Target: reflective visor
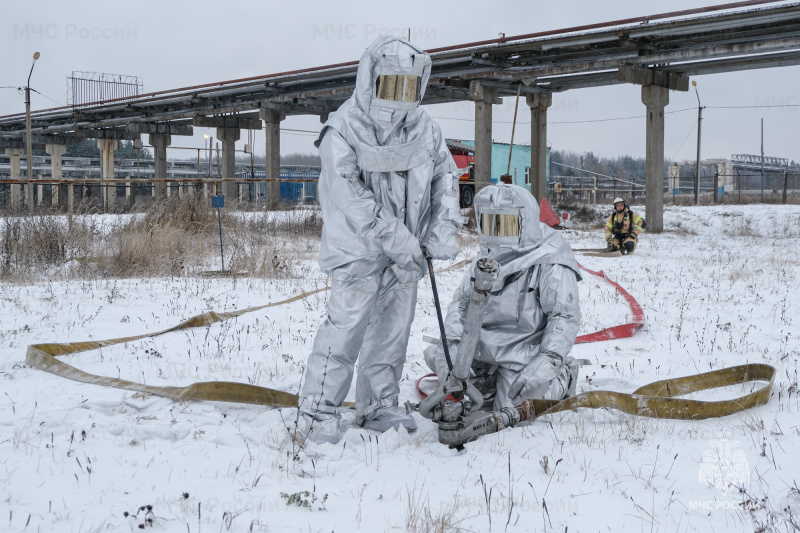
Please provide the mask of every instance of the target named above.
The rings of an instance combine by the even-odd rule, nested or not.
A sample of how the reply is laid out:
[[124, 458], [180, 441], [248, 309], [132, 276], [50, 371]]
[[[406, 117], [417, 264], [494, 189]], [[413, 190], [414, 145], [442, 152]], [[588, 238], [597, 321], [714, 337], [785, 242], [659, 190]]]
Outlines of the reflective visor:
[[481, 233], [488, 236], [499, 237], [518, 237], [520, 232], [519, 216], [511, 214], [501, 214], [483, 213], [481, 216]]
[[377, 80], [376, 97], [380, 99], [392, 101], [417, 102], [419, 98], [419, 93], [420, 77], [413, 75], [380, 75]]

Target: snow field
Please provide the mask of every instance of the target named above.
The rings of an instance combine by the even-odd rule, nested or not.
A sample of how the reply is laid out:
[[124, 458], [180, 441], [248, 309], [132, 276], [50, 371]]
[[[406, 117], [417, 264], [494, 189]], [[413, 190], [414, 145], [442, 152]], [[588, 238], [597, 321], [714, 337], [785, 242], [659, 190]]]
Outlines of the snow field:
[[[294, 279], [234, 279], [177, 278], [40, 282], [32, 285], [0, 284], [0, 525], [7, 531], [119, 531], [147, 529], [166, 531], [593, 531], [793, 531], [798, 529], [800, 417], [797, 323], [800, 264], [800, 206], [721, 206], [666, 208], [664, 234], [644, 236], [635, 255], [619, 258], [576, 257], [587, 269], [602, 270], [628, 290], [644, 308], [647, 325], [632, 338], [575, 346], [572, 356], [593, 361], [581, 370], [578, 390], [606, 389], [629, 392], [649, 382], [746, 363], [766, 363], [778, 368], [772, 398], [767, 406], [717, 420], [677, 421], [634, 417], [607, 409], [561, 413], [478, 440], [459, 453], [438, 443], [436, 424], [417, 416], [418, 431], [377, 433], [351, 428], [338, 446], [296, 441], [296, 410], [221, 403], [178, 403], [156, 397], [77, 383], [31, 369], [23, 363], [27, 344], [107, 339], [161, 330], [207, 310], [228, 311], [277, 301], [328, 283], [309, 258], [298, 257]], [[325, 291], [298, 302], [251, 313], [222, 323], [64, 357], [66, 362], [89, 372], [157, 385], [185, 385], [196, 381], [229, 380], [297, 392], [316, 329], [327, 313]], [[600, 279], [587, 274], [580, 284], [583, 334], [631, 319], [625, 300]], [[421, 282], [400, 399], [417, 400], [413, 381], [429, 372], [422, 358], [423, 335], [439, 335], [429, 281]], [[574, 248], [602, 247], [602, 230], [564, 232]], [[443, 306], [448, 302], [464, 271], [436, 275]], [[702, 400], [730, 398], [749, 392], [753, 384], [696, 394]], [[459, 261], [477, 253], [476, 239], [467, 235]]]

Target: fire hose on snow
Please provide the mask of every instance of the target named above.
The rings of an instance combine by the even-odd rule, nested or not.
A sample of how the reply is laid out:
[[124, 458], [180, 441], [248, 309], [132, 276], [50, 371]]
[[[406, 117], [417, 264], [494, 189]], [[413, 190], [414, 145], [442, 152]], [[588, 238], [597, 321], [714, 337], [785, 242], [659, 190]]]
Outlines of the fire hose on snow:
[[[515, 407], [493, 412], [482, 411], [483, 397], [467, 380], [480, 326], [489, 297], [488, 291], [497, 267], [487, 260], [479, 261], [470, 302], [472, 317], [465, 331], [456, 361], [447, 363], [452, 376], [443, 385], [413, 408], [439, 425], [440, 442], [458, 448], [478, 438], [548, 414], [582, 408], [611, 408], [633, 415], [669, 419], [696, 420], [726, 416], [768, 403], [776, 371], [773, 366], [762, 364], [747, 364], [684, 377], [662, 380], [644, 386], [629, 394], [611, 391], [590, 391], [562, 400], [546, 400], [530, 399]], [[297, 407], [298, 395], [279, 390], [241, 383], [215, 381], [195, 383], [184, 386], [158, 386], [88, 373], [58, 359], [61, 355], [74, 354], [190, 328], [202, 327], [257, 311], [294, 302], [330, 288], [322, 287], [278, 302], [230, 312], [206, 312], [165, 330], [122, 338], [62, 343], [43, 343], [27, 346], [26, 363], [32, 367], [70, 380], [156, 395], [179, 401], [220, 401], [278, 407]], [[644, 323], [641, 307], [618, 285], [612, 282], [602, 273], [588, 271], [615, 285], [632, 306], [634, 322], [579, 337], [575, 343], [612, 339], [630, 335]], [[752, 382], [764, 382], [749, 393], [733, 399], [717, 401], [699, 401], [680, 397], [694, 392]], [[443, 325], [437, 293], [435, 297], [442, 333]], [[444, 270], [459, 268], [472, 261], [462, 261]]]
[[[418, 410], [421, 415], [437, 423], [439, 428], [439, 442], [460, 450], [466, 444], [482, 436], [498, 432], [546, 414], [581, 408], [614, 408], [633, 415], [661, 418], [682, 419], [700, 419], [724, 416], [768, 402], [775, 373], [774, 367], [761, 364], [740, 365], [697, 375], [660, 381], [641, 387], [631, 394], [608, 391], [594, 391], [583, 393], [561, 400], [528, 399], [516, 406], [489, 412], [482, 410], [483, 396], [468, 379], [489, 298], [489, 292], [499, 272], [498, 262], [484, 257], [475, 263], [474, 280], [467, 306], [463, 332], [453, 362], [449, 349], [430, 255], [423, 249], [428, 264], [442, 343], [448, 367], [448, 375], [444, 382], [418, 404], [406, 403], [407, 410]], [[752, 381], [766, 381], [767, 385], [737, 399], [709, 402], [679, 398], [685, 394]], [[589, 342], [614, 338], [616, 334], [629, 336], [643, 324], [644, 315], [640, 307], [624, 289], [607, 278], [604, 273], [588, 271], [594, 275], [601, 276], [614, 285], [630, 303], [634, 314], [634, 322], [577, 338], [576, 342]]]

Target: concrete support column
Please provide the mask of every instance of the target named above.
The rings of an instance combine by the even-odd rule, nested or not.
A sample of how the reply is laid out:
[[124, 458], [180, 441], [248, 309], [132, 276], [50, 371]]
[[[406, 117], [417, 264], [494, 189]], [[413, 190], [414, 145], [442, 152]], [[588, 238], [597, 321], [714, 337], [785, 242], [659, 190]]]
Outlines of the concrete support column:
[[[164, 179], [168, 178], [167, 163], [167, 148], [171, 143], [171, 135], [165, 134], [149, 134], [148, 139], [149, 144], [153, 147], [154, 153], [154, 178], [159, 179]], [[159, 200], [167, 197], [167, 183], [161, 182], [153, 184], [154, 198]]]
[[[235, 142], [239, 140], [241, 132], [239, 128], [217, 128], [217, 137], [222, 143], [222, 161], [221, 176], [223, 180], [231, 179], [235, 179]], [[223, 181], [222, 186], [222, 192], [226, 199], [226, 204], [239, 200], [239, 190], [238, 183], [233, 182]]]
[[[133, 181], [128, 181], [126, 185], [125, 192], [129, 209], [133, 209], [135, 205], [135, 190], [136, 186], [134, 181]], [[128, 179], [132, 180], [132, 176], [128, 174]]]
[[531, 159], [530, 176], [531, 194], [539, 201], [546, 196], [547, 188], [547, 109], [552, 105], [552, 96], [548, 94], [530, 94], [526, 96], [526, 101], [531, 110]]
[[[119, 147], [119, 141], [114, 139], [97, 139], [97, 145], [101, 153], [101, 179], [104, 180], [114, 179], [114, 153]], [[116, 184], [103, 184], [102, 191], [102, 195], [104, 199], [105, 212], [116, 212]]]
[[475, 103], [475, 162], [474, 173], [476, 194], [484, 187], [491, 184], [492, 154], [492, 104], [501, 103], [497, 98], [495, 90], [484, 86], [476, 81], [470, 83], [470, 97]]
[[[266, 150], [265, 175], [267, 179], [280, 180], [280, 122], [285, 119], [285, 112], [271, 109], [260, 109], [260, 118], [265, 122], [264, 126], [266, 142]], [[266, 204], [267, 208], [273, 207], [280, 203], [280, 181], [268, 181], [266, 184]]]
[[26, 153], [26, 177], [28, 181], [23, 187], [23, 193], [25, 205], [29, 213], [32, 213], [32, 208], [35, 204], [35, 196], [34, 192], [35, 188], [33, 181], [36, 178], [34, 174], [35, 168], [35, 160], [33, 156], [29, 158]]
[[680, 165], [676, 163], [671, 163], [668, 168], [669, 184], [669, 188], [673, 195], [679, 194], [680, 180]]
[[[36, 205], [40, 206], [44, 206], [44, 186], [41, 184], [36, 184]], [[41, 174], [38, 174], [36, 177], [37, 180], [41, 179]]]
[[647, 231], [651, 233], [663, 233], [663, 192], [664, 162], [664, 109], [669, 103], [669, 92], [667, 88], [654, 85], [643, 85], [642, 90], [642, 101], [646, 106], [647, 110], [646, 121], [646, 211]]
[[66, 203], [67, 213], [71, 216], [74, 211], [74, 188], [73, 183], [70, 182], [67, 186], [67, 198]]
[[[5, 153], [10, 159], [10, 176], [11, 180], [20, 180], [20, 162], [21, 158], [24, 154], [24, 150], [17, 148], [6, 148]], [[22, 197], [22, 186], [19, 184], [10, 184], [10, 199], [11, 207], [16, 209], [21, 207]]]
[[[62, 157], [66, 151], [66, 146], [59, 144], [45, 144], [45, 152], [51, 156], [51, 179], [60, 181], [63, 177], [62, 164]], [[62, 209], [66, 207], [64, 199], [66, 192], [62, 185], [53, 185], [51, 188], [52, 206]]]

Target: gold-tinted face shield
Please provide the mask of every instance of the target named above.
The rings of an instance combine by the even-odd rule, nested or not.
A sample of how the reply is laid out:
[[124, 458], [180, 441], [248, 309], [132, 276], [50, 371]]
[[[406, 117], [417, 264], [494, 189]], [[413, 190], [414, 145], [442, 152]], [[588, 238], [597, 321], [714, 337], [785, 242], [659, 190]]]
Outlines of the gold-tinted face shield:
[[520, 224], [519, 215], [513, 214], [482, 213], [480, 223], [481, 233], [487, 236], [494, 237], [518, 237], [520, 233]]
[[377, 77], [376, 88], [376, 97], [384, 100], [402, 102], [416, 102], [419, 100], [420, 88], [420, 77], [415, 75], [381, 75]]

